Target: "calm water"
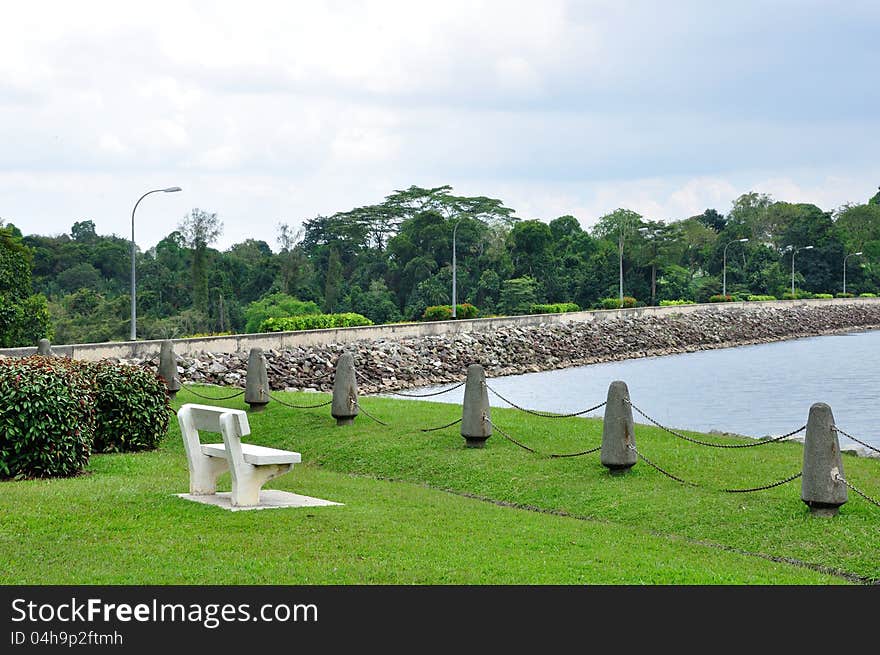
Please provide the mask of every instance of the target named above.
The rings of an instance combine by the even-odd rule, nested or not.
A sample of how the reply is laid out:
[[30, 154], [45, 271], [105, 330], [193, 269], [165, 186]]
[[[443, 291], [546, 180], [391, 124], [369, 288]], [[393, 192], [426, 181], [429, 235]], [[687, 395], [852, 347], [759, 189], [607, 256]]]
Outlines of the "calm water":
[[[626, 382], [633, 404], [667, 427], [705, 431], [718, 430], [757, 437], [784, 434], [805, 424], [811, 404], [822, 401], [830, 405], [839, 428], [880, 449], [880, 331], [869, 331], [659, 357], [655, 357], [488, 379], [489, 385], [514, 403], [527, 408], [562, 413], [580, 411], [605, 400], [609, 384], [616, 379]], [[438, 402], [462, 403], [463, 387], [435, 398]], [[501, 407], [509, 406], [490, 392], [490, 405]], [[841, 446], [857, 445], [840, 435]], [[636, 423], [649, 422], [634, 411]], [[453, 385], [424, 388], [435, 391]], [[601, 409], [590, 415], [602, 416]]]

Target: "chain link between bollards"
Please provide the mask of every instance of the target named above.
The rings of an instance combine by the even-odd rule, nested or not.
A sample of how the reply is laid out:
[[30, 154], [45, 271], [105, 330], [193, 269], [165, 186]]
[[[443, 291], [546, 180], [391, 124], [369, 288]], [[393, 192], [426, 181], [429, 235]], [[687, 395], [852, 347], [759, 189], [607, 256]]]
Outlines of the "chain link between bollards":
[[361, 405], [355, 399], [354, 404], [355, 408], [356, 407], [368, 417], [377, 423], [384, 426], [388, 426], [388, 423], [381, 420], [374, 416], [370, 413]]
[[270, 399], [282, 405], [290, 408], [299, 409], [308, 409], [324, 407], [332, 403], [332, 399], [318, 404], [308, 405], [298, 405], [286, 402], [278, 398], [270, 393], [269, 395]]
[[186, 386], [182, 386], [181, 389], [186, 389], [190, 393], [198, 397], [209, 400], [213, 400], [217, 401], [233, 399], [244, 394], [246, 390], [242, 390], [234, 394], [228, 396], [218, 397], [214, 397], [201, 394], [195, 391], [191, 388]]
[[601, 449], [601, 445], [597, 447], [588, 450], [575, 453], [563, 454], [544, 454], [522, 443], [515, 439], [494, 423], [487, 416], [483, 416], [483, 420], [491, 425], [493, 429], [498, 431], [504, 438], [523, 449], [535, 454], [545, 456], [551, 458], [564, 458], [580, 456], [596, 452]]
[[518, 410], [537, 416], [545, 418], [563, 418], [574, 417], [586, 414], [601, 408], [607, 404], [603, 402], [590, 408], [576, 412], [563, 414], [533, 410], [520, 406], [503, 396], [486, 383], [485, 385], [488, 390], [500, 399]]
[[864, 442], [844, 431], [836, 426], [832, 426], [832, 429], [859, 444], [870, 449], [875, 452], [880, 453], [880, 449], [878, 449]]
[[459, 418], [454, 421], [445, 425], [440, 426], [432, 428], [425, 428], [419, 430], [425, 432], [431, 432], [440, 430], [448, 428], [458, 424], [462, 422], [462, 418]]
[[799, 472], [781, 480], [757, 487], [734, 489], [730, 488], [720, 489], [715, 489], [684, 480], [665, 470], [639, 452], [631, 443], [628, 448], [636, 453], [638, 457], [653, 468], [660, 472], [664, 475], [682, 484], [696, 488], [704, 488], [727, 493], [745, 493], [756, 492], [771, 489], [785, 484], [801, 477], [803, 472]]
[[869, 502], [876, 506], [880, 507], [880, 501], [877, 500], [869, 496], [856, 487], [837, 472], [834, 477], [835, 480], [841, 482]]
[[786, 434], [771, 438], [758, 440], [753, 443], [735, 444], [719, 444], [701, 441], [687, 436], [663, 425], [648, 415], [630, 401], [624, 400], [641, 415], [657, 427], [666, 432], [686, 441], [699, 445], [718, 448], [729, 449], [747, 448], [760, 446], [780, 441], [791, 437], [806, 429], [806, 424], [801, 427]]

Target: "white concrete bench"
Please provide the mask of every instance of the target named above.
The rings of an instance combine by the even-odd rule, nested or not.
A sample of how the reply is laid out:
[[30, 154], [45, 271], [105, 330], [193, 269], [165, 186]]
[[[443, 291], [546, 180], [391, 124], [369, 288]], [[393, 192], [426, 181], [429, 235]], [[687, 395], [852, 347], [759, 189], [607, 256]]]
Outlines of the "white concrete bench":
[[[294, 465], [302, 462], [300, 453], [265, 447], [241, 442], [241, 437], [251, 434], [245, 411], [197, 404], [185, 404], [178, 410], [177, 415], [187, 455], [190, 475], [190, 493], [194, 495], [208, 495], [216, 493], [216, 483], [219, 476], [229, 469], [232, 479], [231, 505], [241, 507], [259, 505], [260, 488], [268, 481], [290, 471]], [[222, 434], [223, 443], [201, 444], [199, 430]]]

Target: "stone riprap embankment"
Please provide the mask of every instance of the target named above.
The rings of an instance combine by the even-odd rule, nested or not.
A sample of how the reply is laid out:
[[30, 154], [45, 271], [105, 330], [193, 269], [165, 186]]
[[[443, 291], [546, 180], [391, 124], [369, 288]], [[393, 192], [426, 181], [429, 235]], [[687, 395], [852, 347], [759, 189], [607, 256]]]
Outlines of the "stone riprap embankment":
[[[481, 363], [490, 377], [535, 372], [631, 358], [680, 353], [859, 330], [880, 328], [880, 303], [854, 305], [796, 306], [781, 308], [753, 307], [722, 311], [707, 309], [689, 313], [634, 317], [596, 322], [577, 322], [516, 327], [507, 325], [488, 332], [371, 340], [266, 351], [270, 386], [273, 390], [296, 389], [332, 391], [334, 367], [339, 356], [348, 350], [354, 355], [361, 391], [371, 393], [462, 381], [469, 363]], [[181, 381], [243, 387], [249, 353], [206, 353], [177, 357]], [[157, 369], [158, 357], [136, 363]]]

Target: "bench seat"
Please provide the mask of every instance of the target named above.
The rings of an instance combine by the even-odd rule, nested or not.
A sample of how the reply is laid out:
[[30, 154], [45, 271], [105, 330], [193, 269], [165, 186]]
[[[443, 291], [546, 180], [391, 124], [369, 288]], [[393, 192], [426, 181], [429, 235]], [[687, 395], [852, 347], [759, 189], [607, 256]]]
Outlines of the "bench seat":
[[[246, 463], [258, 466], [272, 464], [297, 464], [302, 462], [300, 453], [245, 443], [241, 443], [243, 458]], [[221, 458], [227, 458], [225, 444], [221, 443], [201, 444], [201, 451], [204, 455]]]

